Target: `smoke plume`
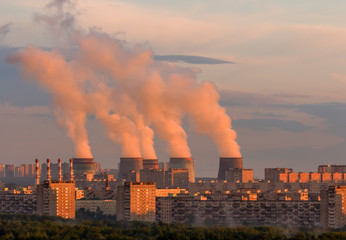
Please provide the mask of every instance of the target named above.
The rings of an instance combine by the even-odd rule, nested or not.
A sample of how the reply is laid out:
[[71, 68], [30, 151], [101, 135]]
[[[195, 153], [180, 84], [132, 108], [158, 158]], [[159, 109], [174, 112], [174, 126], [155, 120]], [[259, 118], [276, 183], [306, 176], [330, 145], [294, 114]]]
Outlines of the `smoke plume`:
[[168, 146], [168, 151], [171, 157], [190, 157], [191, 153], [187, 141], [187, 135], [182, 126], [182, 119], [187, 115], [196, 132], [204, 134], [211, 138], [217, 146], [222, 157], [240, 157], [239, 147], [235, 140], [237, 135], [231, 127], [231, 120], [222, 107], [218, 104], [219, 95], [214, 85], [209, 82], [200, 83], [196, 82], [196, 73], [193, 69], [181, 67], [174, 64], [155, 60], [153, 52], [140, 45], [131, 47], [122, 41], [115, 39], [104, 33], [91, 29], [87, 34], [80, 31], [75, 31], [75, 18], [67, 10], [74, 6], [72, 0], [54, 0], [46, 7], [55, 9], [53, 15], [36, 15], [36, 21], [45, 22], [57, 29], [68, 29], [71, 33], [70, 40], [75, 48], [69, 54], [68, 58], [58, 50], [46, 51], [30, 46], [7, 59], [10, 64], [20, 64], [24, 74], [33, 79], [40, 85], [48, 89], [53, 98], [53, 104], [58, 121], [68, 130], [68, 134], [75, 144], [75, 157], [91, 157], [85, 125], [87, 115], [94, 115], [104, 125], [110, 139], [116, 143], [122, 146], [122, 157], [133, 157], [156, 158], [153, 141], [154, 133], [160, 138], [166, 141]]

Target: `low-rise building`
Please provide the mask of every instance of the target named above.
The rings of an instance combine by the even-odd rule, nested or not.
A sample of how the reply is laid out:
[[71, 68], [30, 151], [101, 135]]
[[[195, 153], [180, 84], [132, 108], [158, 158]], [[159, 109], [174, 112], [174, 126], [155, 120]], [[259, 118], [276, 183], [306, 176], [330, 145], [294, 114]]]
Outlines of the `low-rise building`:
[[97, 200], [98, 199], [93, 200], [81, 199], [80, 200], [76, 200], [76, 211], [78, 211], [80, 209], [85, 209], [86, 211], [95, 212], [101, 211], [104, 215], [115, 215], [116, 213], [116, 201], [111, 199]]

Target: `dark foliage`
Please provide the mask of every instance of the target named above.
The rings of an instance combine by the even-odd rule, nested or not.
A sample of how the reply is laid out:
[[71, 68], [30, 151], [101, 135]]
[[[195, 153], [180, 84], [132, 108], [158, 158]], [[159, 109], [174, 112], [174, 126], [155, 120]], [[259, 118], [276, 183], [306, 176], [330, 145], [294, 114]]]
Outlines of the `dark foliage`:
[[[259, 227], [219, 227], [215, 226], [209, 227], [195, 227], [178, 224], [163, 224], [136, 222], [122, 222], [116, 221], [114, 216], [105, 216], [100, 212], [96, 213], [92, 213], [81, 210], [77, 213], [77, 221], [67, 220], [60, 218], [30, 215], [0, 215], [0, 239], [57, 239], [72, 240], [87, 239], [109, 239], [132, 240], [136, 239], [155, 240], [201, 240], [206, 239], [221, 240], [225, 239], [231, 240], [235, 239], [240, 240], [244, 239], [249, 240], [261, 239], [276, 240], [303, 240], [346, 239], [346, 228], [331, 231], [309, 230], [300, 231], [298, 230], [290, 230], [283, 228], [263, 226]], [[84, 217], [87, 221], [81, 221]]]

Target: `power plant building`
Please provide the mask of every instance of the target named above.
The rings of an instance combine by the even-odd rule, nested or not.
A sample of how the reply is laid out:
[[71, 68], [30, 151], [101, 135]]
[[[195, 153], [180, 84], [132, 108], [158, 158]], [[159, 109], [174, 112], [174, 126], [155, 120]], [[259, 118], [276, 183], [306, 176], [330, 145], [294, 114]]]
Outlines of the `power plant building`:
[[143, 159], [143, 169], [159, 169], [158, 159]]
[[118, 179], [119, 181], [123, 181], [125, 179], [126, 181], [130, 181], [131, 177], [133, 180], [133, 175], [138, 173], [138, 177], [141, 169], [143, 169], [143, 159], [141, 158], [120, 158], [119, 174]]
[[91, 175], [95, 174], [95, 168], [94, 159], [92, 158], [73, 158], [73, 167], [74, 175], [76, 180], [82, 178], [83, 178], [84, 175], [91, 174]]
[[235, 168], [242, 169], [243, 167], [243, 162], [241, 157], [235, 158], [230, 158], [220, 157], [219, 170], [218, 175], [218, 179], [219, 181], [223, 181], [226, 180], [226, 173], [230, 168], [234, 169]]
[[189, 182], [195, 182], [195, 159], [191, 158], [172, 158], [174, 157], [170, 158], [169, 168], [172, 169], [186, 169], [188, 170], [189, 178]]

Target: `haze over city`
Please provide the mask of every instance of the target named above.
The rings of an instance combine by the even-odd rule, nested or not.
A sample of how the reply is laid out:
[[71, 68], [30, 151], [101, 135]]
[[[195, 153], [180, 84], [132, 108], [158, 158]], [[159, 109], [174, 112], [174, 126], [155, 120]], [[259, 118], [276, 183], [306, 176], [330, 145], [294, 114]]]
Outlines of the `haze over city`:
[[[20, 3], [16, 1], [3, 0], [0, 4], [0, 72], [0, 129], [2, 133], [0, 148], [2, 162], [18, 164], [32, 162], [36, 158], [62, 158], [66, 160], [79, 153], [64, 118], [56, 118], [56, 104], [63, 106], [64, 99], [69, 107], [78, 97], [68, 98], [65, 91], [57, 92], [44, 83], [32, 81], [32, 77], [40, 79], [41, 69], [32, 69], [29, 65], [39, 57], [49, 67], [51, 59], [57, 60], [60, 67], [56, 71], [64, 76], [88, 74], [87, 70], [88, 64], [82, 65], [93, 57], [95, 62], [100, 62], [96, 54], [107, 54], [107, 45], [111, 49], [120, 48], [121, 56], [136, 63], [125, 67], [130, 74], [135, 68], [136, 75], [143, 73], [145, 68], [138, 67], [142, 63], [164, 76], [167, 71], [179, 74], [178, 85], [172, 84], [159, 90], [191, 96], [190, 100], [178, 105], [186, 107], [182, 124], [186, 132], [189, 150], [184, 146], [177, 148], [185, 153], [196, 158], [196, 176], [217, 176], [218, 158], [224, 154], [223, 141], [214, 134], [219, 129], [205, 131], [198, 121], [204, 109], [198, 105], [203, 103], [196, 93], [206, 93], [213, 101], [210, 107], [221, 111], [215, 119], [232, 118], [232, 128], [225, 130], [231, 137], [226, 139], [236, 140], [233, 130], [238, 134], [233, 150], [225, 155], [243, 156], [245, 167], [254, 169], [255, 176], [263, 177], [264, 167], [290, 167], [303, 171], [312, 171], [320, 164], [344, 164], [346, 130], [343, 130], [346, 122], [345, 106], [346, 75], [344, 64], [346, 57], [344, 44], [346, 36], [346, 23], [343, 16], [346, 3], [338, 0], [327, 6], [324, 1], [305, 1], [304, 5], [297, 2], [257, 1], [220, 1], [216, 4], [208, 1], [176, 1], [172, 2], [150, 1], [102, 1], [81, 0], [60, 10], [58, 0], [54, 10], [43, 0], [30, 0]], [[127, 151], [135, 156], [136, 146], [126, 150], [122, 140], [111, 141], [106, 130], [108, 121], [95, 103], [86, 121], [86, 128], [90, 149], [94, 159], [105, 167], [114, 168], [118, 164], [120, 156]], [[158, 138], [158, 134], [165, 135], [157, 125], [154, 138], [154, 149], [159, 161], [168, 161], [170, 156], [177, 153], [166, 142]], [[120, 97], [123, 92], [132, 96], [137, 94], [135, 82], [118, 92]], [[85, 47], [96, 43], [94, 51], [85, 56]], [[100, 91], [92, 97], [99, 101], [107, 91]], [[217, 103], [217, 91], [220, 95], [219, 104], [226, 109], [227, 115], [223, 114]], [[78, 66], [81, 72], [67, 71], [65, 67]], [[62, 83], [78, 95], [78, 91], [66, 81]], [[113, 71], [115, 78], [121, 80], [123, 72]], [[126, 104], [125, 98], [118, 98], [116, 103]], [[98, 91], [104, 87], [101, 81], [96, 83]], [[147, 88], [159, 86], [161, 82], [155, 82]], [[19, 64], [26, 66], [21, 75]], [[150, 59], [157, 59], [157, 63], [152, 64]], [[152, 119], [159, 119], [148, 113]], [[101, 68], [108, 67], [100, 63]], [[82, 36], [76, 39], [75, 34]], [[193, 120], [189, 121], [188, 113]]]

